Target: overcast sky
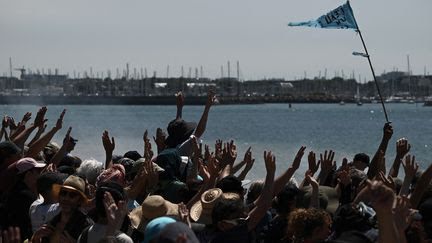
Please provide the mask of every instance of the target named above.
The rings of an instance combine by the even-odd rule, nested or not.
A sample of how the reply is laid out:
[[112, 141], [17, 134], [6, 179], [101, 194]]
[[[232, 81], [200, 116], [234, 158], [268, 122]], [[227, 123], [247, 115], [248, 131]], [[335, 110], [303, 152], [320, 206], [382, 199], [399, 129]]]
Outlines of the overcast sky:
[[[345, 2], [341, 0], [212, 0], [34, 0], [0, 0], [0, 74], [9, 73], [9, 57], [12, 57], [14, 67], [24, 66], [33, 70], [40, 69], [57, 68], [63, 73], [83, 72], [92, 68], [94, 73], [125, 67], [126, 63], [130, 63], [131, 71], [135, 68], [146, 67], [149, 72], [157, 71], [157, 76], [166, 76], [167, 65], [170, 65], [170, 76], [179, 76], [182, 64], [187, 69], [203, 66], [204, 75], [213, 78], [220, 77], [222, 64], [226, 75], [227, 60], [231, 61], [231, 76], [235, 76], [235, 62], [239, 60], [242, 79], [253, 79], [269, 77], [292, 79], [302, 77], [306, 74], [308, 78], [322, 74], [327, 67], [327, 78], [342, 70], [347, 77], [355, 70], [357, 79], [360, 73], [363, 78], [372, 79], [366, 58], [351, 55], [352, 51], [363, 51], [360, 40], [353, 30], [333, 30], [286, 26], [288, 22], [315, 19]], [[423, 74], [425, 69], [432, 74], [432, 0], [352, 0], [351, 5], [370, 52], [377, 74], [395, 69], [407, 71], [407, 56], [409, 53], [412, 70], [415, 74]]]

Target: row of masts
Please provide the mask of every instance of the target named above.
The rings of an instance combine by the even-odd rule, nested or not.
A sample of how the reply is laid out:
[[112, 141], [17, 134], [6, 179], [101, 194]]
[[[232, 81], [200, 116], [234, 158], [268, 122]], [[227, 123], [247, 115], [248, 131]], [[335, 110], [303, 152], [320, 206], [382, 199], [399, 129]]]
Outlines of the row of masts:
[[[115, 69], [115, 77], [111, 70], [107, 69], [106, 73], [102, 71], [103, 72], [94, 72], [92, 67], [89, 68], [89, 70], [85, 70], [81, 76], [81, 72], [78, 72], [74, 69], [71, 77], [75, 79], [86, 78], [112, 78], [119, 79], [123, 78], [128, 79], [142, 79], [149, 78], [148, 72], [147, 68], [143, 67], [139, 68], [134, 67], [132, 73], [129, 63], [126, 63], [126, 67], [121, 71], [119, 67]], [[9, 77], [13, 77], [13, 70], [20, 71], [22, 76], [23, 74], [52, 75], [59, 75], [59, 71], [56, 67], [53, 72], [48, 67], [46, 74], [44, 68], [40, 69], [42, 70], [37, 69], [35, 73], [31, 69], [19, 68], [13, 68], [12, 63], [12, 58], [9, 58], [9, 64], [10, 72]], [[203, 66], [197, 67], [188, 67], [187, 77], [185, 74], [185, 67], [181, 66], [180, 78], [193, 78], [197, 79], [201, 79], [205, 78], [204, 70]], [[237, 72], [235, 77], [231, 77], [231, 72], [230, 61], [227, 61], [227, 75], [224, 74], [224, 65], [221, 66], [220, 78], [235, 78], [239, 81], [242, 81], [243, 79], [241, 75], [240, 64], [238, 60], [236, 63], [236, 70]], [[170, 65], [167, 65], [166, 70], [166, 79], [170, 78]], [[152, 77], [157, 78], [157, 71], [153, 71]], [[2, 76], [7, 76], [4, 72]], [[70, 76], [69, 73], [66, 73], [67, 76]]]

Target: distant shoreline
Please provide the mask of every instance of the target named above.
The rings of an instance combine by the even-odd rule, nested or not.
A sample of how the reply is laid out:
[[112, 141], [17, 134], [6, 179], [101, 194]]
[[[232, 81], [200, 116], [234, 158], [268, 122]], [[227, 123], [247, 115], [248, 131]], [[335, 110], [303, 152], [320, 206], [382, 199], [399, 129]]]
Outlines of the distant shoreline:
[[[56, 104], [63, 105], [175, 105], [175, 98], [172, 96], [0, 96], [0, 104], [6, 104], [39, 105], [52, 105]], [[291, 96], [279, 97], [270, 96], [252, 97], [217, 97], [221, 105], [248, 104], [284, 103], [338, 103], [343, 100], [346, 103], [355, 103], [355, 100], [343, 99], [336, 97], [326, 97], [322, 96], [318, 97], [299, 97], [295, 98]], [[186, 97], [186, 105], [203, 105], [206, 101], [206, 97], [202, 96]], [[363, 102], [368, 104], [368, 101]]]

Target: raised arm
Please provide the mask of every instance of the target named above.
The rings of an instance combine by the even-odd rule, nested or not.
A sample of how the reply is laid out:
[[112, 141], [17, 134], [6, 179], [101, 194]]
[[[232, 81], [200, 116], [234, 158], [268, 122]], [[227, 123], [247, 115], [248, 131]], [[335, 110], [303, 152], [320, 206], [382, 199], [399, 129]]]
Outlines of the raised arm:
[[57, 131], [58, 131], [62, 128], [63, 120], [66, 110], [63, 110], [63, 111], [60, 116], [56, 123], [56, 124], [52, 129], [39, 139], [31, 146], [30, 146], [26, 156], [34, 158], [39, 152], [43, 150], [43, 149], [51, 140]]
[[389, 176], [393, 177], [397, 177], [399, 171], [400, 165], [402, 162], [402, 160], [404, 157], [410, 150], [411, 145], [408, 143], [407, 139], [403, 138], [399, 139], [398, 139], [396, 143], [396, 156], [392, 166], [389, 172]]
[[385, 123], [383, 130], [383, 136], [380, 144], [374, 156], [371, 161], [368, 171], [367, 175], [369, 179], [373, 179], [378, 173], [380, 160], [380, 151], [385, 155], [388, 145], [389, 142], [393, 133], [393, 129], [390, 121], [389, 123]]
[[335, 153], [332, 150], [328, 151], [326, 150], [323, 157], [323, 154], [320, 154], [321, 168], [321, 169], [320, 173], [318, 177], [318, 181], [320, 185], [325, 185], [326, 182], [328, 177], [336, 166], [334, 159], [334, 157]]
[[205, 131], [207, 123], [209, 111], [210, 111], [210, 107], [215, 104], [217, 100], [213, 91], [210, 90], [208, 93], [208, 96], [207, 100], [203, 113], [199, 122], [194, 132], [194, 135], [199, 138], [202, 136]]
[[266, 176], [262, 192], [261, 194], [255, 202], [255, 206], [249, 213], [249, 219], [247, 223], [248, 229], [250, 231], [254, 229], [258, 224], [264, 216], [266, 212], [271, 205], [273, 197], [273, 186], [276, 167], [276, 161], [275, 156], [270, 152], [264, 151], [264, 158], [266, 170]]
[[423, 172], [416, 185], [414, 191], [411, 196], [410, 198], [411, 204], [413, 208], [417, 208], [423, 195], [426, 191], [429, 185], [432, 180], [432, 162], [427, 169]]
[[51, 159], [49, 163], [54, 165], [57, 167], [66, 154], [67, 152], [67, 147], [69, 146], [70, 140], [70, 135], [72, 128], [70, 126], [67, 132], [63, 141], [63, 143], [59, 150], [56, 153]]
[[412, 181], [419, 167], [419, 166], [415, 161], [415, 156], [407, 155], [406, 154], [405, 161], [406, 162], [402, 162], [403, 167], [405, 172], [405, 176], [399, 193], [400, 196], [407, 196], [409, 193], [409, 189]]
[[112, 158], [113, 152], [115, 148], [115, 142], [114, 137], [111, 137], [111, 141], [110, 139], [108, 131], [105, 130], [102, 135], [102, 142], [105, 152], [106, 157], [105, 164], [105, 169], [107, 169], [111, 167], [113, 163], [112, 162]]
[[184, 96], [182, 92], [180, 91], [175, 95], [176, 97], [176, 102], [177, 110], [176, 119], [181, 119], [182, 117], [182, 111], [184, 104]]
[[305, 178], [311, 186], [312, 191], [311, 194], [311, 198], [309, 208], [320, 208], [319, 199], [319, 184], [313, 177], [313, 175], [310, 171], [306, 171], [305, 176]]
[[289, 181], [291, 179], [295, 172], [299, 167], [306, 148], [305, 146], [301, 146], [296, 155], [290, 167], [286, 170], [278, 177], [275, 179], [274, 184], [273, 192], [272, 197], [276, 196], [284, 187]]
[[[25, 143], [32, 132], [38, 127], [43, 127], [45, 122], [48, 121], [44, 119], [45, 114], [47, 110], [46, 107], [41, 107], [37, 113], [34, 123], [33, 123], [17, 135], [13, 140], [14, 143], [21, 148], [23, 148]], [[27, 112], [24, 116], [21, 122], [21, 124], [25, 125], [31, 118], [31, 113]]]
[[[244, 168], [240, 174], [239, 174], [238, 178], [239, 180], [243, 180], [245, 179], [247, 174], [252, 168], [255, 161], [256, 160], [252, 158], [252, 154], [251, 147], [249, 147], [249, 148], [246, 152], [244, 158], [242, 162], [246, 164]], [[234, 167], [233, 168], [234, 170]]]

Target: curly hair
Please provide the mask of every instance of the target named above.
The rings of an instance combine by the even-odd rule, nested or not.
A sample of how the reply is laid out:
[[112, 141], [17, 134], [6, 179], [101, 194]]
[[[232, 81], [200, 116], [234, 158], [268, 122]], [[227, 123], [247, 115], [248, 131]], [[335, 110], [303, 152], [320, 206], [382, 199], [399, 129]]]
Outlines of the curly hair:
[[317, 209], [313, 208], [307, 209], [299, 208], [301, 209], [297, 209], [290, 214], [288, 220], [288, 230], [293, 236], [295, 242], [302, 242], [303, 240], [311, 237], [315, 229], [324, 226], [326, 222], [330, 221], [330, 217], [328, 213], [322, 210]]

